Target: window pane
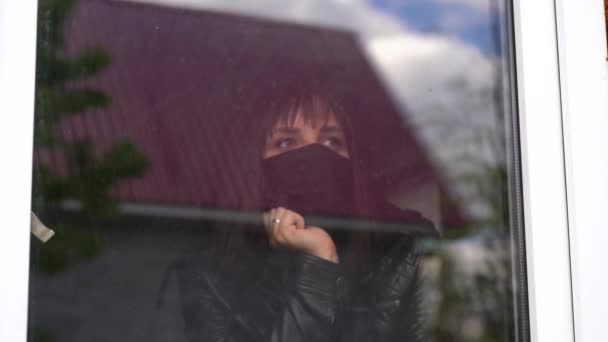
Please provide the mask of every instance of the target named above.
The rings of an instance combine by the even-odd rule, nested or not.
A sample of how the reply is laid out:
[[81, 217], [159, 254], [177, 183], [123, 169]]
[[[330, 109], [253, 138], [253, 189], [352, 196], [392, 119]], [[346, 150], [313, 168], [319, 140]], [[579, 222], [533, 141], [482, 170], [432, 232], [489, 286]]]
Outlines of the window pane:
[[55, 233], [46, 243], [32, 236], [28, 340], [33, 341], [499, 341], [527, 340], [523, 228], [517, 219], [520, 210], [516, 118], [513, 104], [512, 59], [509, 3], [499, 0], [463, 1], [221, 1], [191, 0], [107, 1], [39, 0], [33, 210], [39, 219], [37, 237], [48, 238], [47, 226]]

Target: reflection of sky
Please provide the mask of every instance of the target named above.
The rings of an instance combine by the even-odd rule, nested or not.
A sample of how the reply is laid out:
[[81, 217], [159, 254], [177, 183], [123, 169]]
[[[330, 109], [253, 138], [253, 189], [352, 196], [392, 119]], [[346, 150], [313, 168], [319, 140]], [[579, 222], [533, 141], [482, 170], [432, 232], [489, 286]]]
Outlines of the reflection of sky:
[[465, 42], [476, 46], [484, 52], [489, 54], [493, 54], [493, 46], [491, 34], [489, 30], [491, 23], [488, 11], [483, 9], [483, 1], [476, 1], [477, 6], [472, 6], [466, 1], [417, 0], [371, 0], [372, 5], [380, 10], [389, 12], [406, 23], [410, 30], [423, 33], [436, 33], [457, 38]]

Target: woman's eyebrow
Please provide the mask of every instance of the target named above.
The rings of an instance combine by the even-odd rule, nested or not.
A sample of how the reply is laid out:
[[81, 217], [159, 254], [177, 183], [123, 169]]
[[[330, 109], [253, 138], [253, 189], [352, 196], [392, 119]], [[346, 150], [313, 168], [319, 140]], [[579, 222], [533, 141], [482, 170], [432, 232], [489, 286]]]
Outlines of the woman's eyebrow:
[[301, 130], [297, 128], [288, 127], [284, 127], [282, 128], [277, 128], [272, 130], [271, 133], [272, 134], [282, 133], [293, 134], [297, 133]]
[[342, 133], [342, 129], [338, 126], [324, 126], [319, 130], [323, 133]]

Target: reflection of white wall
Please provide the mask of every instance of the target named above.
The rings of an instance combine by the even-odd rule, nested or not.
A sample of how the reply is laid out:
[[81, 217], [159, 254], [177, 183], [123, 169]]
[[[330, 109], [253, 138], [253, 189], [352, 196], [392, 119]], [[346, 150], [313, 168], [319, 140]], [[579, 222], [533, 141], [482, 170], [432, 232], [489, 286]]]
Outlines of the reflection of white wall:
[[418, 211], [425, 217], [435, 223], [437, 228], [442, 229], [439, 225], [441, 221], [441, 211], [439, 197], [439, 184], [429, 177], [423, 182], [418, 182], [413, 186], [405, 182], [399, 185], [399, 189], [395, 189], [393, 196], [389, 200], [398, 207], [412, 209]]
[[[324, 27], [346, 29], [357, 33], [371, 64], [377, 71], [396, 103], [407, 112], [407, 120], [413, 125], [421, 142], [452, 190], [466, 202], [469, 215], [480, 216], [487, 214], [487, 208], [479, 199], [475, 200], [474, 190], [458, 181], [463, 173], [479, 171], [478, 161], [484, 165], [495, 165], [497, 158], [484, 136], [493, 134], [503, 127], [496, 127], [496, 110], [492, 95], [495, 65], [498, 61], [482, 53], [478, 48], [457, 39], [437, 34], [423, 34], [409, 30], [406, 22], [395, 14], [372, 6], [369, 0], [310, 0], [304, 1], [260, 0], [118, 0], [156, 3], [168, 6], [184, 7], [245, 15], [286, 22], [318, 25]], [[438, 3], [458, 4], [474, 10], [481, 16], [489, 16], [489, 0], [433, 0]]]
[[465, 202], [468, 214], [477, 217], [490, 214], [488, 205], [477, 195], [476, 189], [460, 181], [465, 174], [482, 173], [490, 166], [496, 165], [502, 156], [496, 154], [496, 140], [492, 141], [488, 137], [497, 135], [498, 130], [503, 129], [497, 123], [498, 108], [492, 93], [494, 87], [496, 60], [483, 54], [479, 49], [449, 37], [438, 35], [424, 35], [408, 32], [397, 35], [367, 39], [366, 49], [370, 59], [395, 100], [408, 116], [406, 119], [412, 124], [417, 135], [441, 174], [446, 178], [451, 190]]

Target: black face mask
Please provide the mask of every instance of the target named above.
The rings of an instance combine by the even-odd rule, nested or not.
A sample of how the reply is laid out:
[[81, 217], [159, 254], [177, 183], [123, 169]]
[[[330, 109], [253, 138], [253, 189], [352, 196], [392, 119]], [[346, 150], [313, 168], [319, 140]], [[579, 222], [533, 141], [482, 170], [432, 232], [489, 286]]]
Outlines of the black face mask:
[[[353, 225], [359, 219], [374, 219], [376, 229], [391, 231], [398, 231], [435, 236], [436, 232], [429, 221], [423, 219], [419, 213], [411, 210], [395, 208], [376, 194], [370, 193], [367, 197], [369, 207], [373, 206], [373, 211], [361, 214], [355, 205], [353, 168], [351, 160], [342, 156], [319, 144], [313, 144], [262, 160], [265, 205], [267, 209], [281, 206], [303, 215], [307, 223], [327, 228], [337, 244], [345, 243], [348, 239], [348, 232], [357, 229]], [[365, 223], [364, 227], [370, 228], [369, 224]], [[409, 222], [416, 225], [404, 225]], [[344, 219], [335, 220], [336, 216]], [[330, 221], [323, 219], [330, 217]]]
[[281, 206], [297, 212], [302, 215], [321, 215], [344, 216], [352, 214], [354, 207], [354, 197], [353, 168], [350, 160], [319, 144], [313, 144], [263, 160], [262, 165], [264, 176], [264, 197], [269, 208]]

